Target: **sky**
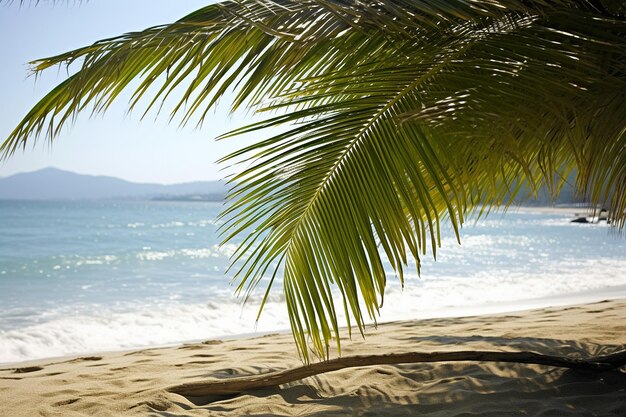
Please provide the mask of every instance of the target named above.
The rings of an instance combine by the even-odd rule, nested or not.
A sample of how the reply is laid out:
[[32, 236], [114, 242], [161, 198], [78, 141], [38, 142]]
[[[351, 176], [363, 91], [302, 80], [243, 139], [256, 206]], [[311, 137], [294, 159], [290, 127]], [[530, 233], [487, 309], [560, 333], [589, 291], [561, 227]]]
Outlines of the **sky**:
[[[141, 121], [139, 112], [128, 115], [128, 102], [124, 100], [115, 103], [107, 113], [92, 117], [87, 113], [80, 116], [75, 124], [65, 129], [51, 144], [43, 140], [23, 151], [19, 151], [7, 161], [0, 161], [0, 177], [52, 167], [85, 174], [113, 176], [136, 182], [152, 182], [168, 184], [190, 181], [219, 179], [235, 171], [231, 168], [215, 164], [216, 160], [241, 146], [252, 139], [233, 139], [216, 142], [215, 137], [251, 120], [243, 114], [229, 115], [227, 105], [220, 105], [200, 130], [191, 124], [182, 128], [175, 122], [169, 124], [166, 117], [155, 118], [154, 112]], [[207, 4], [208, 0], [105, 0], [40, 2], [36, 7], [28, 2], [0, 0], [0, 54], [2, 61], [0, 68], [0, 142], [4, 140], [35, 103], [64, 78], [65, 70], [50, 69], [36, 80], [29, 73], [27, 63], [35, 59], [50, 56], [93, 43], [98, 40], [164, 23], [170, 23]]]

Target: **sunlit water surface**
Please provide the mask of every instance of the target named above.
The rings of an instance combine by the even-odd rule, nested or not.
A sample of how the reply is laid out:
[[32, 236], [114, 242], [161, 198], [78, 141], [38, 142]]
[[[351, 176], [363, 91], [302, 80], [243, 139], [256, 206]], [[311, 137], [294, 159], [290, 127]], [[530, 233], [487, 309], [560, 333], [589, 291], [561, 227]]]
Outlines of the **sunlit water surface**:
[[[255, 332], [288, 329], [289, 324], [279, 281], [259, 321], [255, 323], [258, 301], [253, 299], [245, 307], [233, 296], [232, 273], [227, 272], [230, 257], [236, 248], [237, 240], [220, 247], [217, 216], [223, 205], [214, 203], [152, 202], [0, 202], [0, 363], [47, 357], [165, 344]], [[537, 211], [494, 214], [476, 223], [466, 224], [462, 230], [462, 245], [458, 245], [450, 229], [445, 232], [435, 263], [430, 256], [424, 257], [419, 279], [414, 264], [409, 266], [404, 290], [389, 267], [388, 288], [379, 321], [471, 314], [626, 297], [626, 237], [611, 231], [606, 225], [571, 224], [569, 213], [545, 213]]]

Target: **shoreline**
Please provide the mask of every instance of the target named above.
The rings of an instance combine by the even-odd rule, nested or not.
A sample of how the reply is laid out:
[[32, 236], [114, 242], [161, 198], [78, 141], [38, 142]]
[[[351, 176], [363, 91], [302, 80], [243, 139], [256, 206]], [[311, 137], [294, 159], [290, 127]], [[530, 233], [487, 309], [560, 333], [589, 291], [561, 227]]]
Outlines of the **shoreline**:
[[[451, 306], [445, 309], [424, 310], [419, 315], [406, 319], [411, 321], [454, 318], [462, 318], [478, 316], [496, 315], [521, 312], [539, 309], [565, 307], [582, 304], [588, 304], [613, 300], [626, 299], [626, 285], [625, 285], [591, 291], [555, 296], [551, 296], [517, 301], [512, 303], [508, 302], [498, 302], [487, 304], [467, 306]], [[185, 345], [202, 343], [213, 340], [225, 341], [250, 339], [275, 334], [283, 334], [291, 336], [290, 328], [282, 328], [236, 334], [220, 335], [176, 341], [170, 343], [141, 345], [114, 349], [83, 351], [65, 355], [36, 358], [10, 362], [0, 362], [0, 371], [7, 367], [36, 365], [52, 361], [61, 361], [83, 356], [101, 355], [132, 352], [138, 350], [166, 348], [174, 348]], [[378, 322], [376, 326], [372, 321], [365, 324], [369, 330], [390, 323], [399, 321], [392, 319]], [[342, 334], [347, 334], [347, 327], [341, 326]], [[358, 335], [358, 329], [353, 327], [353, 334]]]
[[[410, 321], [429, 320], [508, 314], [547, 308], [555, 308], [594, 303], [613, 300], [626, 299], [626, 285], [617, 286], [598, 290], [556, 296], [552, 296], [509, 302], [498, 302], [487, 304], [467, 306], [451, 306], [445, 309], [424, 310], [419, 315], [406, 319]], [[185, 345], [209, 342], [214, 340], [225, 341], [233, 341], [258, 338], [276, 334], [292, 336], [289, 328], [283, 328], [254, 332], [246, 332], [238, 334], [232, 334], [220, 335], [176, 341], [169, 343], [158, 344], [140, 345], [116, 349], [94, 350], [72, 353], [65, 355], [36, 358], [10, 362], [0, 362], [0, 371], [9, 367], [25, 367], [52, 362], [61, 362], [75, 358], [89, 356], [97, 356], [132, 352], [138, 350], [169, 348], [175, 348]], [[392, 319], [375, 323], [367, 321], [366, 326], [369, 330], [399, 321]], [[341, 326], [342, 335], [348, 334], [346, 326]], [[353, 327], [352, 333], [358, 338], [358, 328]]]
[[[547, 409], [554, 415], [622, 415], [626, 410], [626, 378], [618, 371], [596, 378], [561, 369], [537, 365], [490, 363], [446, 363], [389, 365], [341, 370], [272, 388], [228, 398], [188, 398], [167, 392], [166, 388], [180, 383], [258, 374], [301, 365], [290, 334], [274, 333], [247, 338], [230, 339], [63, 358], [55, 362], [45, 359], [0, 366], [0, 402], [9, 415], [85, 416], [174, 416], [301, 415], [309, 416], [336, 415], [393, 415], [420, 414], [432, 416], [481, 415], [545, 415]], [[342, 340], [343, 356], [421, 351], [481, 350], [515, 351], [526, 350], [572, 357], [586, 357], [626, 349], [626, 298], [589, 303], [477, 316], [394, 321], [369, 329], [365, 341], [356, 335], [352, 341]]]

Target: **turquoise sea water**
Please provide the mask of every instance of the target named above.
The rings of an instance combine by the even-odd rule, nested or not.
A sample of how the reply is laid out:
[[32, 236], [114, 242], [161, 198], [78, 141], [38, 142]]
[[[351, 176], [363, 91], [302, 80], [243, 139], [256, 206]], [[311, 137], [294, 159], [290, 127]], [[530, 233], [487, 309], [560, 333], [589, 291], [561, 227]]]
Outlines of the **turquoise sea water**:
[[[219, 247], [217, 216], [223, 205], [215, 203], [115, 201], [99, 202], [34, 202], [0, 201], [0, 363], [55, 356], [172, 343], [260, 331], [280, 330], [289, 328], [279, 282], [258, 324], [254, 321], [258, 305], [254, 299], [244, 309], [234, 296], [227, 268], [237, 241]], [[606, 225], [582, 225], [568, 223], [572, 216], [568, 213], [510, 212], [505, 215], [496, 214], [463, 228], [461, 247], [450, 233], [444, 236], [437, 262], [424, 258], [421, 278], [410, 274], [403, 291], [390, 270], [389, 286], [380, 321], [513, 309], [524, 306], [536, 306], [626, 296], [626, 237], [610, 231]]]

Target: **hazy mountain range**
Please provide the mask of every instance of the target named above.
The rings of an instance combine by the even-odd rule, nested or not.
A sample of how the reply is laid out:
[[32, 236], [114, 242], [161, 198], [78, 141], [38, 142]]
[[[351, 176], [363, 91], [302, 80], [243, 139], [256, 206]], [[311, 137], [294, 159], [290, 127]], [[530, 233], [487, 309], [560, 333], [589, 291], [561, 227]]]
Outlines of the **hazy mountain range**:
[[[99, 199], [146, 199], [169, 200], [206, 201], [223, 201], [229, 187], [223, 182], [217, 181], [195, 182], [167, 185], [148, 183], [135, 183], [112, 177], [104, 176], [83, 175], [54, 168], [47, 168], [37, 171], [18, 174], [0, 179], [0, 199], [23, 200], [58, 200]], [[554, 204], [572, 204], [580, 201], [575, 195], [574, 190], [571, 185], [574, 181], [573, 174], [563, 188], [560, 195], [556, 201], [552, 202], [545, 190], [540, 190], [536, 199], [529, 199], [521, 197], [529, 194], [524, 191], [520, 192], [520, 197], [516, 199], [518, 204], [541, 206], [548, 206]]]
[[109, 199], [148, 199], [222, 201], [228, 189], [225, 183], [218, 181], [195, 182], [167, 185], [148, 183], [135, 183], [112, 177], [104, 176], [83, 175], [54, 168], [48, 168], [37, 171], [17, 174], [0, 179], [0, 199], [24, 200]]

